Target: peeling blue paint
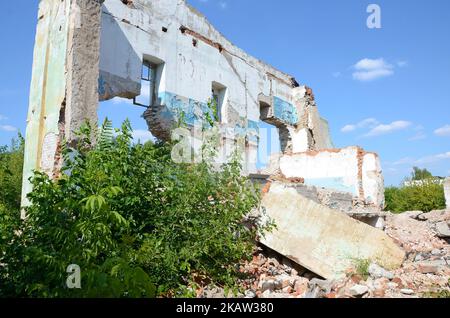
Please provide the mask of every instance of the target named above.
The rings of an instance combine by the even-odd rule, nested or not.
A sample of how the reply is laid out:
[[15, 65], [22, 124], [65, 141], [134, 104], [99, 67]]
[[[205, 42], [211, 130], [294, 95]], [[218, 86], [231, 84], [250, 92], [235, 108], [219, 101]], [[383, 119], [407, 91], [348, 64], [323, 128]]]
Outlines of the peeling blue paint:
[[105, 82], [103, 77], [104, 76], [100, 75], [98, 81], [98, 92], [100, 96], [105, 96], [106, 94]]
[[298, 116], [297, 109], [290, 103], [278, 97], [274, 97], [274, 116], [285, 123], [289, 125], [296, 125], [298, 122]]
[[345, 185], [344, 180], [342, 177], [338, 177], [334, 178], [317, 178], [305, 179], [305, 184], [311, 186], [315, 186], [317, 187], [330, 189], [338, 191], [350, 193], [356, 196], [358, 196], [357, 190], [355, 187], [351, 186]]
[[[165, 106], [161, 113], [162, 117], [167, 120], [177, 120], [183, 116], [185, 124], [191, 127], [200, 122], [204, 125], [209, 127], [209, 123], [205, 119], [208, 112], [213, 119], [213, 112], [205, 102], [200, 102], [196, 100], [178, 95], [170, 92], [160, 92], [158, 96], [160, 104]], [[234, 127], [236, 135], [243, 137], [247, 136], [249, 141], [258, 142], [259, 126], [259, 122], [248, 120], [244, 120], [245, 126], [241, 125], [237, 125]]]
[[210, 114], [211, 118], [213, 118], [213, 111], [209, 108], [207, 103], [197, 101], [193, 99], [180, 96], [173, 93], [167, 92], [160, 92], [158, 96], [160, 100], [161, 105], [165, 105], [167, 108], [165, 112], [163, 113], [163, 117], [169, 119], [178, 119], [183, 115], [184, 120], [187, 125], [193, 126], [197, 122], [205, 122], [206, 114]]

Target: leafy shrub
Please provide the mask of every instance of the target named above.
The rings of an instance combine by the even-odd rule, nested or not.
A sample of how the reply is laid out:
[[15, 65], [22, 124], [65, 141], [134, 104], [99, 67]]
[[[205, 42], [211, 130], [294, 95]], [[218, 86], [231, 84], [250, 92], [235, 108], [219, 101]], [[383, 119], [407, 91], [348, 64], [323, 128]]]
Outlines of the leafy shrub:
[[400, 187], [389, 187], [385, 189], [386, 210], [396, 213], [401, 213], [407, 211], [420, 211], [429, 212], [433, 210], [445, 209], [445, 199], [443, 186], [435, 183], [425, 181], [415, 185]]
[[24, 149], [24, 140], [20, 134], [17, 139], [13, 139], [10, 147], [0, 147], [0, 206], [11, 209], [18, 209], [20, 205], [21, 197], [22, 174]]
[[[199, 164], [175, 164], [171, 159], [171, 146], [162, 144], [133, 144], [130, 124], [126, 120], [116, 138], [112, 137], [111, 122], [105, 122], [96, 147], [91, 144], [91, 132], [88, 126], [83, 127], [76, 150], [65, 149], [64, 175], [57, 181], [50, 180], [45, 174], [36, 173], [32, 181], [34, 190], [29, 196], [32, 205], [26, 209], [27, 219], [20, 222], [18, 210], [12, 214], [0, 208], [1, 233], [7, 233], [1, 241], [0, 268], [0, 296], [65, 297], [151, 297], [156, 294], [176, 296], [186, 295], [187, 286], [192, 285], [195, 277], [206, 277], [213, 283], [224, 286], [234, 286], [238, 272], [236, 264], [251, 256], [258, 228], [248, 225], [248, 213], [259, 204], [259, 196], [246, 177], [242, 177], [239, 163], [235, 161], [216, 171], [206, 161]], [[81, 267], [82, 285], [81, 290], [68, 290], [65, 285], [67, 276], [66, 269], [72, 263]]]

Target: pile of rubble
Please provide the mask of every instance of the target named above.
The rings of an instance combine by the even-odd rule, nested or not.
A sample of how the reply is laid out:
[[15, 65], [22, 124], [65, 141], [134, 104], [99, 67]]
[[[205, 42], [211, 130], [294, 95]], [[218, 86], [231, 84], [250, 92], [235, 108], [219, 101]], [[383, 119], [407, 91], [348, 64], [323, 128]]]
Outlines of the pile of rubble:
[[[246, 298], [405, 298], [450, 296], [450, 248], [448, 232], [450, 220], [450, 211], [434, 211], [430, 213], [410, 212], [398, 215], [390, 214], [386, 219], [385, 233], [406, 251], [406, 258], [400, 269], [389, 271], [368, 260], [355, 260], [355, 266], [348, 269], [343, 278], [332, 280], [324, 280], [313, 273], [305, 269], [277, 253], [267, 249], [259, 249], [251, 261], [241, 266], [241, 271], [248, 275], [247, 279], [242, 280], [241, 284], [245, 292], [237, 297]], [[217, 288], [201, 290], [200, 297], [225, 297], [223, 290]]]

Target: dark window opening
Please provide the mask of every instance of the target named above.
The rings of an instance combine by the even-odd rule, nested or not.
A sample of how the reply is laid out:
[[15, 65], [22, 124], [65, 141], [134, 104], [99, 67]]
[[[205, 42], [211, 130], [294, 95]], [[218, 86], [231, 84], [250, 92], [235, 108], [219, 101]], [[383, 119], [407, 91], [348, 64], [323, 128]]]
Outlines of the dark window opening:
[[155, 101], [156, 85], [157, 65], [149, 62], [145, 61], [142, 66], [141, 81], [141, 94], [133, 99], [133, 103], [138, 106], [146, 107], [147, 108], [154, 104]]
[[222, 112], [224, 111], [224, 107], [226, 98], [227, 88], [223, 85], [216, 82], [213, 82], [212, 87], [212, 93], [211, 98], [214, 104], [218, 122], [222, 122], [222, 117], [223, 119]]

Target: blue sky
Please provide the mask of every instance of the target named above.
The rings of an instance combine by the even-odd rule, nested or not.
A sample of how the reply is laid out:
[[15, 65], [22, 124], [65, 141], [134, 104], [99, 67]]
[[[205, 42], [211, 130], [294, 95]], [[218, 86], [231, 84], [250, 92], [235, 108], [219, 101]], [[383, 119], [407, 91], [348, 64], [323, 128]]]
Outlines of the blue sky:
[[[428, 168], [436, 175], [450, 175], [450, 0], [419, 1], [415, 0], [398, 0], [394, 1], [326, 0], [189, 0], [191, 4], [206, 15], [217, 28], [235, 44], [255, 56], [296, 77], [299, 82], [313, 88], [321, 115], [329, 120], [332, 137], [336, 147], [357, 145], [380, 154], [387, 184], [399, 184], [415, 165]], [[0, 12], [2, 48], [0, 55], [0, 144], [6, 144], [20, 131], [24, 133], [25, 128], [38, 0], [17, 0], [5, 4]], [[112, 101], [100, 105], [100, 118], [109, 115], [117, 125], [126, 117], [131, 118], [137, 137], [147, 138], [145, 121], [140, 118], [143, 109], [122, 102]], [[365, 23], [369, 14], [365, 10], [370, 3], [376, 3], [381, 7], [382, 29], [368, 29]]]

